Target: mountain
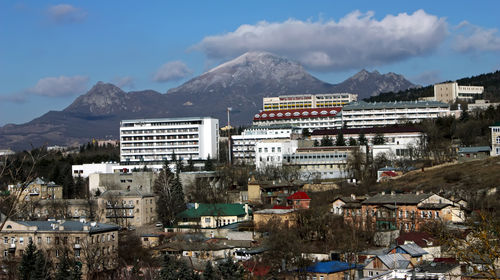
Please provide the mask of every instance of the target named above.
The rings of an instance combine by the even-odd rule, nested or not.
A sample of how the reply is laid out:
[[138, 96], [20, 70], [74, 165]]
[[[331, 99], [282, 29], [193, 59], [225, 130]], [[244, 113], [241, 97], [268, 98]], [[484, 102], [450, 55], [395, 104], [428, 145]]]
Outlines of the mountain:
[[10, 124], [0, 128], [0, 148], [23, 149], [45, 145], [68, 145], [87, 142], [94, 138], [118, 138], [120, 119], [197, 116], [213, 116], [220, 120], [221, 126], [226, 124], [226, 107], [232, 107], [231, 122], [235, 125], [250, 124], [253, 115], [262, 109], [262, 97], [293, 94], [340, 92], [349, 92], [358, 93], [361, 98], [394, 89], [405, 89], [414, 85], [401, 76], [391, 73], [382, 75], [376, 71], [370, 72], [363, 70], [340, 84], [335, 85], [324, 82], [312, 76], [298, 63], [264, 52], [248, 52], [235, 59], [220, 65], [190, 80], [178, 87], [171, 89], [165, 94], [150, 90], [126, 92], [112, 84], [99, 82], [86, 93], [80, 96], [70, 105], [62, 111], [51, 111], [27, 123], [19, 125]]
[[377, 71], [370, 72], [364, 69], [358, 73], [339, 84], [335, 85], [335, 90], [338, 91], [358, 93], [358, 100], [372, 96], [376, 96], [383, 92], [397, 92], [416, 87], [414, 84], [409, 81], [403, 76], [390, 72], [386, 74], [381, 74]]

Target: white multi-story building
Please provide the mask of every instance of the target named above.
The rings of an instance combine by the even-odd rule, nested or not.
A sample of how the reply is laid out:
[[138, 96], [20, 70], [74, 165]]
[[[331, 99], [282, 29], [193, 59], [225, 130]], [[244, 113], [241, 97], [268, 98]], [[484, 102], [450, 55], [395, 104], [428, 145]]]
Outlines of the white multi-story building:
[[276, 167], [281, 167], [282, 165], [284, 155], [289, 155], [293, 153], [297, 150], [298, 146], [298, 140], [282, 139], [269, 139], [258, 141], [255, 145], [255, 165], [257, 169], [263, 169], [269, 166]]
[[263, 98], [263, 111], [278, 110], [300, 109], [315, 108], [321, 108], [340, 107], [344, 105], [357, 100], [358, 95], [350, 93], [331, 93], [327, 94], [319, 94], [287, 95], [275, 97], [267, 97]]
[[231, 136], [232, 142], [232, 150], [234, 162], [254, 164], [255, 162], [255, 145], [258, 141], [268, 139], [292, 139], [298, 137], [302, 131], [299, 128], [288, 125], [274, 125], [270, 126], [253, 126], [244, 130], [242, 134]]
[[443, 83], [434, 85], [434, 100], [447, 103], [454, 103], [458, 99], [469, 101], [472, 101], [481, 97], [484, 91], [484, 86], [460, 86], [455, 82], [450, 83]]
[[79, 165], [72, 165], [72, 173], [73, 177], [77, 177], [79, 176], [83, 178], [87, 178], [90, 174], [99, 173], [113, 173], [115, 168], [118, 168], [119, 164], [120, 163], [112, 162], [104, 162], [100, 163], [85, 164]]
[[[359, 139], [360, 135], [364, 135], [374, 158], [381, 153], [385, 153], [387, 157], [404, 158], [416, 156], [417, 151], [425, 137], [424, 133], [421, 129], [414, 127], [401, 126], [399, 127], [382, 127], [360, 128], [348, 128], [332, 130], [316, 130], [312, 132], [311, 139], [319, 142], [325, 136], [329, 136], [334, 144], [338, 135], [342, 133], [347, 145], [350, 138], [354, 138], [359, 146]], [[377, 135], [383, 137], [385, 143], [381, 145], [374, 145], [373, 140]]]
[[188, 117], [184, 118], [145, 119], [129, 120], [123, 120], [120, 124], [120, 160], [122, 164], [136, 165], [141, 166], [161, 166], [166, 158], [170, 160], [174, 152], [177, 159], [187, 160], [191, 158], [194, 160], [203, 160], [209, 158], [215, 158], [218, 156], [219, 124], [218, 119], [207, 117]]
[[419, 122], [425, 119], [435, 119], [444, 116], [451, 115], [449, 104], [435, 101], [422, 101], [378, 102], [369, 103], [360, 101], [348, 104], [342, 108], [341, 123], [350, 128], [354, 128], [380, 126], [386, 126], [400, 123], [413, 122]]
[[275, 110], [271, 111], [262, 111], [254, 116], [253, 123], [256, 126], [281, 125], [290, 125], [295, 126], [301, 129], [306, 128], [310, 130], [319, 129], [337, 128], [342, 126], [340, 115], [341, 107], [331, 107], [329, 108], [303, 109]]
[[500, 122], [496, 122], [496, 123], [491, 126], [490, 125], [491, 131], [491, 140], [492, 146], [490, 154], [492, 156], [496, 156], [500, 155]]

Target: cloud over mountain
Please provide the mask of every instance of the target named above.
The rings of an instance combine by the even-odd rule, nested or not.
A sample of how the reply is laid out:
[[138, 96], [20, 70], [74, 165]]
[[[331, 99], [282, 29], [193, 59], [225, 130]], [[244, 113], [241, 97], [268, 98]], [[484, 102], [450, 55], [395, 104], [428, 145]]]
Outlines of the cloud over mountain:
[[304, 21], [292, 19], [282, 22], [271, 22], [261, 21], [254, 25], [243, 24], [234, 31], [225, 34], [206, 37], [192, 48], [204, 52], [208, 58], [219, 59], [237, 56], [247, 51], [267, 51], [280, 54], [299, 62], [307, 68], [322, 71], [330, 71], [351, 69], [362, 67], [375, 66], [398, 61], [432, 52], [439, 46], [448, 33], [445, 19], [429, 14], [422, 10], [418, 10], [411, 14], [403, 13], [396, 15], [388, 15], [380, 20], [375, 19], [373, 12], [362, 13], [356, 10], [337, 21]]
[[66, 77], [68, 76], [48, 77], [40, 79], [35, 86], [31, 88], [26, 91], [27, 93], [37, 95], [51, 97], [56, 97], [69, 96], [73, 95], [80, 94], [86, 90], [89, 79], [87, 76], [78, 76]]
[[168, 62], [164, 64], [158, 69], [153, 78], [154, 81], [159, 82], [166, 82], [179, 80], [189, 76], [193, 73], [184, 62], [180, 61], [171, 61], [173, 62]]

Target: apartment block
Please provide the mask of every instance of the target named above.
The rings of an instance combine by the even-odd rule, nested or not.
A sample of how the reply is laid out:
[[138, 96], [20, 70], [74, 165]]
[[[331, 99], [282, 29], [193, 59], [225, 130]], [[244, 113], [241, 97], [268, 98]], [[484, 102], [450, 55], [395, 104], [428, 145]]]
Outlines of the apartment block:
[[191, 158], [194, 160], [204, 160], [208, 158], [216, 158], [218, 154], [219, 123], [218, 119], [207, 117], [189, 117], [185, 118], [144, 119], [130, 120], [123, 120], [120, 124], [120, 160], [122, 164], [142, 166], [161, 166], [165, 159], [171, 159], [174, 153], [178, 159], [187, 160]]
[[436, 101], [411, 101], [377, 102], [369, 103], [362, 101], [348, 104], [342, 108], [341, 120], [342, 126], [346, 126], [349, 128], [354, 128], [380, 126], [386, 126], [403, 123], [411, 122], [415, 123], [427, 119], [435, 119], [439, 117], [446, 116], [451, 114], [449, 104]]
[[492, 145], [491, 152], [491, 156], [496, 156], [500, 155], [500, 122], [496, 122], [496, 123], [491, 126], [490, 125], [491, 133], [491, 147]]
[[344, 105], [357, 100], [358, 95], [351, 93], [330, 93], [326, 94], [314, 94], [292, 95], [286, 95], [275, 97], [267, 97], [263, 98], [263, 110], [265, 111], [297, 109], [318, 108], [340, 107]]
[[484, 91], [484, 86], [461, 86], [454, 82], [451, 83], [443, 83], [434, 85], [434, 100], [447, 103], [454, 103], [457, 99], [469, 101], [473, 101], [475, 99], [480, 99]]
[[[21, 185], [9, 185], [8, 188], [9, 192], [15, 194], [20, 200], [29, 201], [36, 201], [50, 199], [61, 199], [63, 195], [63, 187], [52, 182], [48, 182], [43, 179], [38, 177], [34, 181], [30, 183], [25, 187]], [[16, 195], [20, 192], [23, 192], [18, 196]]]

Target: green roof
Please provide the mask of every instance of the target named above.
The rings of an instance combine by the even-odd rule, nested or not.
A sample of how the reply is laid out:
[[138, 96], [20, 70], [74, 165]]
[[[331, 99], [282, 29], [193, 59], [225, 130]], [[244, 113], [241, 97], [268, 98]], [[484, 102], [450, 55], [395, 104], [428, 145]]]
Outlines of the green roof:
[[493, 125], [489, 126], [491, 127], [495, 127], [500, 126], [500, 121], [495, 122]]
[[180, 218], [199, 218], [202, 216], [242, 216], [246, 215], [245, 209], [245, 205], [241, 204], [198, 204], [197, 208], [195, 207], [185, 210], [177, 215]]

